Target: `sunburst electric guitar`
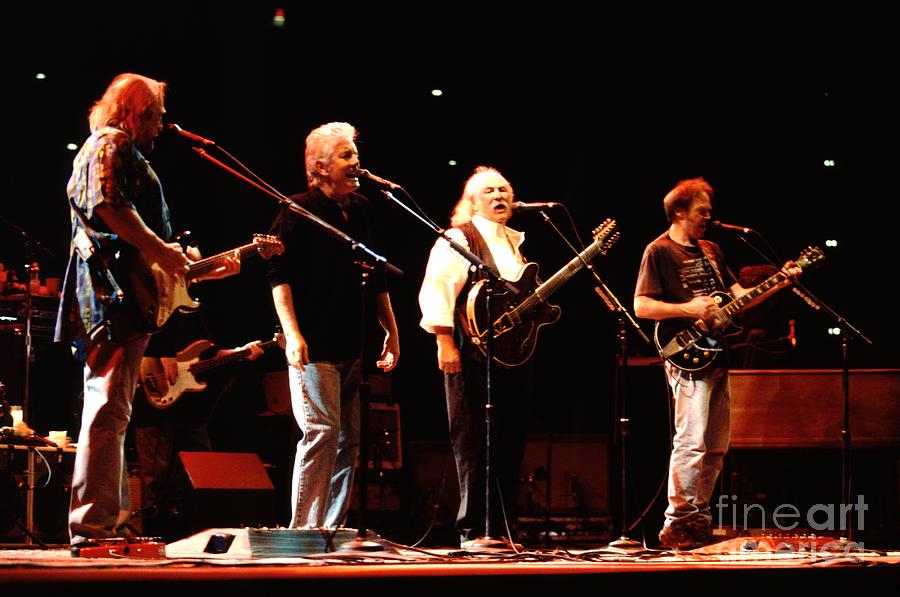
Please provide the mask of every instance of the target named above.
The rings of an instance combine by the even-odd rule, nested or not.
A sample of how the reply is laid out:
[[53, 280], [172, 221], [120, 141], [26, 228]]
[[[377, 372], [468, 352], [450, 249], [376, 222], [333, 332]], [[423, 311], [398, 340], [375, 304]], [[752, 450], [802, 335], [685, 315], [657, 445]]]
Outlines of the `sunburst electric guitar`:
[[[714, 292], [711, 296], [717, 304], [716, 312], [708, 318], [691, 321], [686, 319], [669, 319], [656, 322], [654, 333], [655, 343], [661, 357], [673, 366], [685, 371], [698, 371], [709, 366], [723, 349], [719, 340], [731, 333], [733, 318], [743, 309], [756, 299], [787, 279], [786, 273], [778, 272], [736, 299], [726, 292]], [[803, 251], [795, 264], [802, 269], [806, 269], [825, 258], [824, 252], [818, 247], [809, 247]]]
[[[596, 256], [607, 252], [620, 236], [615, 220], [607, 219], [593, 231], [594, 242], [545, 282], [539, 284], [537, 263], [526, 263], [520, 271], [518, 279], [509, 281], [519, 291], [516, 295], [509, 289], [501, 287], [492, 293], [491, 311], [500, 316], [494, 316], [492, 352], [493, 361], [505, 367], [513, 367], [525, 363], [534, 352], [538, 332], [541, 327], [556, 322], [560, 315], [560, 307], [546, 303], [550, 296]], [[486, 280], [481, 280], [472, 285], [466, 299], [463, 326], [472, 343], [486, 356], [487, 351], [488, 325], [486, 313]]]
[[242, 260], [255, 254], [267, 259], [273, 255], [283, 253], [284, 249], [283, 243], [275, 236], [255, 234], [251, 243], [236, 248], [195, 262], [190, 264], [186, 273], [182, 275], [171, 275], [161, 269], [158, 264], [149, 262], [141, 254], [129, 262], [125, 274], [129, 282], [130, 292], [126, 292], [124, 304], [137, 320], [139, 329], [147, 333], [153, 333], [159, 330], [176, 310], [189, 311], [197, 309], [201, 304], [188, 294], [188, 287], [192, 281], [221, 267], [225, 261], [237, 251]]

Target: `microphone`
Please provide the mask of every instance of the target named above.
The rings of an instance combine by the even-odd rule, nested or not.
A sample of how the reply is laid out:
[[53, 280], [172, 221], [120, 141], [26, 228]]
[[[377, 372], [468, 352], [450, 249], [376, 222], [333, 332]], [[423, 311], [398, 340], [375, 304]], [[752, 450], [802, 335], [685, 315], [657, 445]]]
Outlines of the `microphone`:
[[518, 201], [511, 204], [512, 210], [514, 212], [554, 208], [561, 205], [561, 203], [553, 202], [535, 202], [527, 203]]
[[373, 174], [369, 171], [365, 169], [359, 169], [358, 174], [367, 178], [377, 183], [388, 187], [395, 190], [403, 188], [401, 186], [395, 183], [383, 178]]
[[711, 221], [711, 225], [717, 228], [732, 230], [745, 233], [749, 233], [753, 231], [750, 227], [743, 227], [725, 223], [717, 220]]
[[178, 124], [172, 123], [167, 123], [166, 128], [196, 142], [206, 145], [217, 145], [214, 141], [205, 138], [201, 136], [183, 129]]

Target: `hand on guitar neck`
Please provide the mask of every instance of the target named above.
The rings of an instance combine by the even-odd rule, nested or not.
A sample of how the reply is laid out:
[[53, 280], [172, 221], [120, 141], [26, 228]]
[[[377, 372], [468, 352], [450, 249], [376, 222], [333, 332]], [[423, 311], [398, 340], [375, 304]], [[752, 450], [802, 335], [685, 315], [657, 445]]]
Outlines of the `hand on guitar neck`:
[[[273, 236], [256, 234], [252, 242], [232, 250], [191, 262], [184, 273], [171, 274], [156, 259], [155, 254], [139, 254], [127, 264], [126, 274], [131, 292], [125, 291], [125, 302], [130, 304], [131, 313], [137, 318], [136, 327], [145, 333], [153, 333], [163, 326], [175, 310], [195, 310], [200, 304], [188, 294], [189, 284], [198, 280], [221, 278], [237, 273], [240, 269], [241, 258], [257, 255], [265, 259], [284, 252], [284, 247], [280, 240]], [[199, 257], [199, 252], [189, 248], [189, 254]]]
[[[678, 317], [658, 320], [655, 325], [654, 338], [659, 355], [670, 364], [684, 371], [698, 371], [710, 365], [723, 349], [719, 341], [733, 325], [733, 318], [743, 310], [769, 297], [777, 291], [791, 284], [792, 280], [803, 270], [818, 263], [826, 257], [819, 247], [809, 247], [803, 251], [796, 261], [790, 261], [778, 272], [750, 289], [745, 289], [738, 285], [731, 287], [741, 290], [733, 296], [724, 292], [715, 292], [710, 296], [696, 297], [690, 301], [676, 305], [659, 303], [667, 309], [678, 309]], [[649, 316], [646, 306], [643, 313], [638, 316]], [[643, 300], [648, 305], [653, 307], [653, 301]], [[647, 297], [636, 297], [636, 306], [639, 300]]]
[[[241, 267], [240, 251], [236, 249], [229, 255], [223, 256], [218, 267], [193, 279], [194, 282], [226, 278], [240, 273]], [[188, 246], [185, 252], [191, 263], [200, 262], [203, 258], [199, 250], [196, 246]]]

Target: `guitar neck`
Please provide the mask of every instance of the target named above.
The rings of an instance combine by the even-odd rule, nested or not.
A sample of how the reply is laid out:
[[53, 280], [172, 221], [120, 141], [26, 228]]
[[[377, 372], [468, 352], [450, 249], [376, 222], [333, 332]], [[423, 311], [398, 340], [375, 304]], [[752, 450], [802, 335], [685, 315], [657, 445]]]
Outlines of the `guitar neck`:
[[221, 266], [227, 258], [232, 256], [237, 249], [241, 259], [252, 254], [258, 253], [258, 243], [254, 242], [216, 255], [199, 260], [189, 265], [189, 269], [185, 276], [186, 281], [190, 281], [196, 278], [207, 274]]
[[729, 317], [733, 317], [742, 309], [755, 299], [772, 289], [788, 278], [783, 272], [779, 272], [760, 283], [746, 293], [735, 299], [722, 308], [721, 311]]
[[519, 308], [524, 311], [534, 307], [536, 303], [541, 302], [547, 299], [573, 276], [579, 271], [599, 253], [605, 239], [598, 239], [575, 257], [546, 281], [537, 287], [532, 295], [522, 302]]
[[[251, 350], [247, 348], [223, 355], [200, 361], [190, 366], [189, 369], [193, 374], [198, 374], [218, 367], [224, 365], [241, 360], [245, 358], [250, 354]], [[264, 350], [268, 348], [275, 343], [275, 339], [258, 344]]]

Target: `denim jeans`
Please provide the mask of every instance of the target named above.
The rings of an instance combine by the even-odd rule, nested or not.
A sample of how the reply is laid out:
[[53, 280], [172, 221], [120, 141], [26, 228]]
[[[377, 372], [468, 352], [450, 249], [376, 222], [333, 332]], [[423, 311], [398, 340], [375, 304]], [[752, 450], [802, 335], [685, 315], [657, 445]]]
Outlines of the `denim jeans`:
[[131, 415], [133, 400], [140, 370], [140, 362], [149, 339], [147, 335], [115, 345], [117, 360], [108, 368], [109, 360], [96, 364], [94, 370], [87, 364], [84, 369], [84, 400], [81, 426], [74, 465], [69, 520], [70, 537], [73, 543], [88, 539], [115, 537], [128, 520], [130, 509], [128, 474], [124, 453], [125, 436]]
[[666, 364], [667, 379], [673, 392], [675, 405], [675, 433], [670, 461], [668, 487], [668, 507], [665, 513], [667, 526], [689, 524], [709, 528], [711, 521], [710, 501], [728, 448], [730, 436], [730, 393], [728, 369], [718, 367], [699, 372], [688, 373]]
[[329, 362], [324, 361], [307, 364], [302, 372], [291, 367], [289, 371], [292, 409], [303, 436], [297, 444], [292, 483], [293, 514], [290, 526], [294, 528], [313, 527], [336, 528], [342, 524], [349, 508], [355, 462], [359, 451], [359, 420], [360, 412], [359, 389], [361, 376], [359, 359], [352, 361]]

